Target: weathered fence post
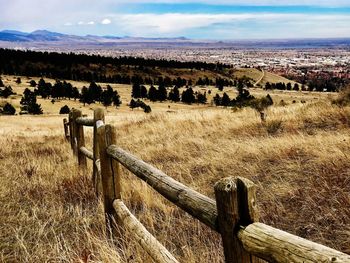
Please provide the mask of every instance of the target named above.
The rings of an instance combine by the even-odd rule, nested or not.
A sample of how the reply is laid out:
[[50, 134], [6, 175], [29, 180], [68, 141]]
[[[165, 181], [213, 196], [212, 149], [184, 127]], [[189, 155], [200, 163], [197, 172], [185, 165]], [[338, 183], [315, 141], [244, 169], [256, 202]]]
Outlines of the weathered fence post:
[[66, 118], [64, 118], [63, 121], [64, 130], [65, 138], [68, 142], [69, 140], [69, 133], [68, 126], [68, 122]]
[[105, 120], [104, 114], [104, 110], [100, 108], [94, 110], [94, 117], [93, 138], [93, 174], [92, 178], [95, 188], [96, 194], [98, 197], [101, 192], [102, 194], [102, 183], [98, 169], [98, 165], [97, 163], [99, 160], [99, 149], [97, 139], [97, 131], [96, 122], [100, 120], [104, 122]]
[[69, 126], [70, 136], [70, 140], [71, 148], [73, 151], [74, 153], [74, 137], [73, 122], [73, 115], [72, 111], [70, 111], [69, 116], [69, 124], [68, 122]]
[[115, 143], [115, 132], [114, 128], [110, 125], [104, 125], [102, 121], [97, 121], [96, 125], [97, 129], [97, 141], [99, 149], [100, 157], [101, 175], [103, 190], [104, 209], [106, 217], [106, 222], [108, 229], [113, 229], [113, 213], [114, 215], [113, 201], [116, 199], [121, 199], [120, 177], [119, 168], [115, 161], [110, 157], [108, 156], [107, 151], [108, 146]]
[[75, 148], [79, 165], [80, 166], [84, 169], [86, 169], [87, 165], [87, 162], [86, 157], [80, 150], [80, 148], [85, 146], [84, 129], [83, 125], [78, 124], [76, 121], [77, 118], [82, 117], [82, 112], [79, 110], [73, 110], [74, 131], [75, 135], [75, 140], [76, 138], [75, 144]]
[[77, 130], [76, 126], [77, 126], [76, 120], [79, 116], [80, 118], [78, 110], [74, 109], [72, 109], [72, 129], [73, 139], [72, 143], [73, 147], [73, 151], [74, 155], [77, 155]]
[[217, 204], [219, 229], [221, 234], [224, 249], [225, 261], [227, 263], [247, 263], [264, 262], [253, 256], [246, 251], [244, 249], [237, 236], [240, 226], [245, 226], [253, 222], [258, 219], [258, 216], [255, 207], [255, 187], [253, 183], [243, 178], [237, 178], [232, 177], [228, 178], [225, 178], [219, 181], [215, 185], [215, 195]]

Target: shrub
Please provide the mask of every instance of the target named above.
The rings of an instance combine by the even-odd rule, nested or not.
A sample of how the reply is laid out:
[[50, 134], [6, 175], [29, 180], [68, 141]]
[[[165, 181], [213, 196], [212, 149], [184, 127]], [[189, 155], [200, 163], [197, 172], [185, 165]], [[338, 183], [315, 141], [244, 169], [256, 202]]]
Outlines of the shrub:
[[3, 106], [2, 114], [7, 115], [15, 115], [16, 111], [16, 110], [10, 103], [6, 103], [4, 107]]
[[61, 106], [61, 110], [60, 108], [59, 114], [69, 114], [70, 110], [70, 108], [66, 105], [62, 107]]

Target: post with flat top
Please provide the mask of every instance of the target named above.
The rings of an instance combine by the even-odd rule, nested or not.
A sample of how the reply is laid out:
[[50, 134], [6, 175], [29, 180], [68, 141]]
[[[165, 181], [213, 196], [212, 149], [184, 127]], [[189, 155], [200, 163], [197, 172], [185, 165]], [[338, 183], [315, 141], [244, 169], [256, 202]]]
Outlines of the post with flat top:
[[84, 169], [86, 169], [87, 165], [87, 162], [86, 157], [80, 150], [80, 148], [85, 146], [84, 132], [84, 128], [83, 125], [77, 123], [76, 120], [77, 118], [82, 117], [82, 112], [79, 110], [73, 110], [73, 119], [74, 123], [75, 139], [74, 143], [75, 145], [75, 149], [79, 165], [80, 166]]
[[265, 262], [260, 259], [248, 253], [243, 247], [237, 236], [237, 234], [240, 228], [248, 225], [258, 220], [258, 215], [255, 206], [255, 185], [250, 181], [244, 178], [238, 177], [228, 177], [230, 178], [225, 178], [219, 181], [215, 184], [215, 195], [217, 204], [219, 228], [223, 243], [225, 259], [225, 263], [248, 263]]
[[97, 141], [99, 149], [100, 156], [101, 176], [102, 181], [103, 193], [104, 209], [106, 217], [106, 222], [108, 230], [112, 230], [112, 235], [114, 228], [113, 224], [114, 218], [113, 213], [114, 215], [113, 201], [116, 199], [121, 199], [120, 172], [120, 165], [107, 154], [107, 150], [108, 146], [116, 143], [116, 135], [115, 128], [110, 125], [104, 125], [102, 121], [97, 121], [96, 125], [97, 131]]

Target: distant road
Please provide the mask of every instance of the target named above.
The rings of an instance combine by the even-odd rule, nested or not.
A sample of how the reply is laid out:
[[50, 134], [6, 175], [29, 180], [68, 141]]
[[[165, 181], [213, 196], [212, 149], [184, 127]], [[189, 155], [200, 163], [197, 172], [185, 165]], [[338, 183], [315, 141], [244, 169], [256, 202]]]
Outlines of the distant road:
[[255, 82], [254, 87], [255, 87], [262, 81], [265, 76], [265, 72], [263, 68], [261, 71], [262, 71], [262, 76], [257, 80], [259, 81]]

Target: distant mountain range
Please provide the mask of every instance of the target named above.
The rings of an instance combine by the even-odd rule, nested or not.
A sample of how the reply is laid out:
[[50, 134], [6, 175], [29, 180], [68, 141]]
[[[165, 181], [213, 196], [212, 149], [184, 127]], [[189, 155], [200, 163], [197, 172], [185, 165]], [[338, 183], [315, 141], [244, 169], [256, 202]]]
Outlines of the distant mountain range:
[[70, 49], [105, 48], [114, 47], [143, 48], [147, 47], [166, 48], [186, 47], [197, 48], [201, 47], [208, 48], [226, 48], [249, 49], [299, 49], [322, 48], [350, 48], [350, 38], [314, 39], [276, 39], [254, 40], [227, 40], [223, 41], [215, 40], [199, 40], [182, 37], [168, 38], [151, 38], [137, 37], [99, 36], [94, 35], [78, 36], [52, 32], [45, 30], [37, 30], [29, 33], [12, 30], [4, 30], [0, 32], [0, 47], [11, 48], [18, 48], [18, 47], [43, 49], [48, 48], [61, 48]]
[[30, 33], [12, 30], [4, 30], [0, 32], [0, 41], [15, 42], [78, 42], [95, 43], [118, 42], [128, 41], [137, 42], [160, 41], [186, 41], [190, 40], [184, 37], [168, 38], [152, 38], [132, 37], [100, 36], [92, 35], [80, 36], [64, 34], [60, 33], [52, 32], [45, 30], [37, 30]]

